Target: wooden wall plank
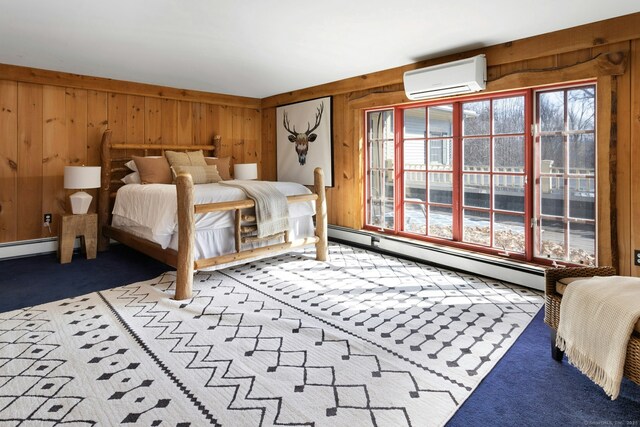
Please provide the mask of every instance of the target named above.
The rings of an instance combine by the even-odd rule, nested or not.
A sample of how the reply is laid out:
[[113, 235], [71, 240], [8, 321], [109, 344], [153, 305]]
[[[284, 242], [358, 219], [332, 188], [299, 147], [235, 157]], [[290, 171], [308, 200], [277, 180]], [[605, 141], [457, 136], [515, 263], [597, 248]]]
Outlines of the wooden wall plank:
[[17, 119], [18, 99], [18, 82], [6, 81], [0, 81], [0, 137], [2, 141], [0, 145], [0, 242], [13, 241], [17, 239], [18, 215], [17, 207], [18, 187], [18, 176], [17, 172], [18, 162], [18, 123]]
[[276, 152], [277, 148], [276, 139], [276, 108], [268, 108], [262, 110], [261, 119], [261, 178], [267, 180], [277, 180], [277, 161]]
[[262, 180], [261, 169], [261, 146], [259, 142], [260, 140], [260, 124], [261, 116], [259, 111], [251, 109], [242, 109], [243, 119], [242, 129], [244, 146], [244, 163], [258, 163], [258, 177]]
[[178, 110], [177, 101], [171, 100], [162, 100], [162, 106], [161, 110], [162, 122], [161, 128], [162, 134], [162, 143], [167, 144], [177, 144], [178, 120]]
[[86, 131], [87, 135], [87, 165], [94, 166], [99, 166], [101, 163], [101, 152], [100, 147], [102, 136], [107, 127], [108, 122], [107, 103], [107, 93], [99, 91], [90, 90], [87, 94], [87, 127]]
[[162, 100], [155, 98], [145, 97], [145, 139], [147, 144], [160, 144], [162, 141]]
[[66, 109], [67, 132], [68, 150], [68, 162], [72, 165], [88, 165], [88, 141], [87, 137], [88, 115], [88, 95], [86, 90], [71, 88], [65, 89], [66, 99], [65, 105]]
[[65, 88], [54, 86], [44, 86], [42, 94], [42, 109], [43, 113], [42, 132], [43, 136], [42, 155], [42, 202], [40, 216], [46, 213], [53, 213], [51, 229], [40, 227], [42, 233], [41, 237], [50, 237], [55, 235], [62, 215], [66, 209], [65, 198], [66, 194], [63, 186], [64, 166], [68, 164], [68, 144]]
[[[221, 152], [220, 157], [233, 156], [233, 120], [232, 107], [220, 106], [214, 106], [219, 132], [221, 136]], [[232, 163], [235, 163], [234, 159], [232, 157]]]
[[[204, 114], [204, 125], [205, 139], [210, 143], [214, 135], [220, 135], [219, 108], [220, 107], [209, 104], [203, 104]], [[225, 157], [221, 151], [215, 154], [218, 157]], [[224, 137], [221, 143], [224, 144]]]
[[127, 135], [127, 96], [122, 94], [110, 93], [108, 99], [108, 107], [107, 111], [108, 115], [108, 126], [112, 131], [112, 142], [125, 142]]
[[181, 145], [188, 145], [192, 144], [193, 136], [193, 127], [192, 106], [192, 102], [178, 101], [177, 120], [178, 129], [177, 130], [177, 143]]
[[126, 140], [127, 143], [132, 143], [143, 144], [146, 142], [145, 135], [145, 98], [140, 96], [127, 95], [126, 98], [127, 105]]
[[243, 110], [235, 107], [230, 107], [231, 116], [232, 136], [231, 142], [232, 146], [232, 153], [233, 163], [245, 163], [244, 156], [245, 158], [245, 149], [243, 137], [243, 127], [244, 123]]
[[17, 240], [24, 240], [37, 238], [41, 236], [43, 227], [42, 208], [42, 189], [43, 129], [43, 86], [25, 83], [18, 83], [18, 162], [17, 175], [18, 184], [17, 211], [19, 212], [17, 234]]

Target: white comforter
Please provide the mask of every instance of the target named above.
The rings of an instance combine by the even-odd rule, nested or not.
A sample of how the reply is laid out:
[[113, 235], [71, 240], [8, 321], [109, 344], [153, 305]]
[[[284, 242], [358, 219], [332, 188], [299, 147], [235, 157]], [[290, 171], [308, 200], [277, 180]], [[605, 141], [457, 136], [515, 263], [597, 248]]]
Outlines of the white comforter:
[[[164, 184], [129, 184], [121, 187], [118, 191], [113, 211], [113, 227], [139, 228], [146, 231], [139, 233], [166, 248], [169, 244], [172, 236], [177, 230], [177, 205], [176, 186]], [[242, 200], [247, 198], [241, 189], [217, 184], [202, 184], [195, 186], [194, 199], [195, 204]], [[233, 211], [196, 215], [195, 222], [196, 231], [213, 230], [233, 227]], [[314, 202], [304, 202], [290, 205], [289, 210], [291, 219], [312, 215], [316, 212]], [[311, 193], [307, 188], [297, 183], [283, 182], [272, 182], [285, 196]]]

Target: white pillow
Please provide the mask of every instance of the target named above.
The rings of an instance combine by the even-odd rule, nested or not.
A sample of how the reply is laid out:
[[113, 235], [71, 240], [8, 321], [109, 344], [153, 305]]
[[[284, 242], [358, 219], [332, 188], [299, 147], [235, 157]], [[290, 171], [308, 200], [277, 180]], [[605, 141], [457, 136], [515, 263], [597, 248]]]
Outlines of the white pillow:
[[127, 175], [123, 178], [120, 180], [126, 184], [141, 184], [141, 180], [140, 176], [138, 172], [134, 172]]
[[[134, 172], [138, 172], [138, 170], [134, 160], [129, 160], [131, 161], [126, 162], [124, 166], [128, 168]], [[124, 182], [124, 177], [123, 180]]]

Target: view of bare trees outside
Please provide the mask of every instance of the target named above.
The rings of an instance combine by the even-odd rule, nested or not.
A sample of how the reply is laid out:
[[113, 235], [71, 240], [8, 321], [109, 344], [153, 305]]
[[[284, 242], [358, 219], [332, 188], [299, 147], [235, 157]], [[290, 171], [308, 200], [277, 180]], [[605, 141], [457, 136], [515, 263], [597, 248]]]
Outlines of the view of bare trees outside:
[[[470, 101], [408, 108], [402, 108], [402, 139], [394, 141], [394, 109], [367, 112], [367, 225], [405, 232], [421, 236], [442, 238], [490, 248], [500, 252], [522, 254], [529, 253], [536, 257], [589, 265], [595, 262], [595, 87], [590, 85], [535, 92], [535, 108], [526, 108], [528, 96], [523, 93]], [[395, 217], [394, 195], [401, 191], [403, 220], [400, 224]], [[529, 125], [536, 123], [536, 150], [528, 145]], [[402, 168], [403, 187], [394, 182], [394, 166]], [[528, 187], [526, 176], [530, 170], [536, 171], [535, 185]], [[394, 159], [394, 146], [401, 148], [403, 157], [401, 166]], [[454, 171], [454, 150], [460, 150], [460, 162]], [[535, 219], [533, 237], [529, 230], [529, 214]], [[532, 154], [533, 164], [526, 165], [527, 149]], [[534, 111], [534, 117], [526, 118], [526, 111]], [[460, 209], [456, 211], [452, 207], [460, 201]], [[460, 123], [454, 123], [454, 117], [460, 117]], [[454, 188], [454, 176], [460, 184]], [[534, 200], [528, 207], [525, 200]]]
[[537, 98], [537, 136], [540, 142], [539, 168], [540, 172], [540, 185], [536, 188], [537, 214], [540, 222], [537, 229], [535, 246], [536, 256], [588, 265], [595, 265], [595, 86], [590, 85], [582, 87], [539, 92]]

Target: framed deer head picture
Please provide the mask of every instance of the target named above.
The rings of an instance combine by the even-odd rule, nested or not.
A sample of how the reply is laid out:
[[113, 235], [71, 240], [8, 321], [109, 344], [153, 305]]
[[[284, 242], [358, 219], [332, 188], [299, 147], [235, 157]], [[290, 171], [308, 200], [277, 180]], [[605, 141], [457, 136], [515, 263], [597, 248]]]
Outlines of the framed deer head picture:
[[315, 168], [320, 167], [324, 170], [326, 186], [333, 187], [332, 112], [332, 97], [325, 97], [278, 107], [276, 113], [277, 145], [277, 175], [278, 181], [288, 181], [295, 182], [305, 185], [313, 185]]

